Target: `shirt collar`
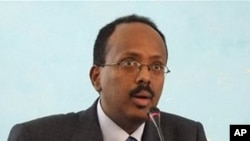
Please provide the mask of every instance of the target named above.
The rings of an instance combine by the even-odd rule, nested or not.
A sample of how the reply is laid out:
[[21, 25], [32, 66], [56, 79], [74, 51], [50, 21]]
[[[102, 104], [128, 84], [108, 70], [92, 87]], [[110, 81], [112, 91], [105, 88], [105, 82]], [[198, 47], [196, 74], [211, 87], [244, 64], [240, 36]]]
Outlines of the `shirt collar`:
[[131, 136], [135, 138], [139, 141], [141, 141], [142, 136], [145, 125], [145, 123], [144, 123], [141, 125], [130, 135], [125, 131], [121, 128], [108, 117], [104, 112], [102, 108], [100, 103], [100, 99], [98, 100], [97, 109], [97, 113], [100, 126], [103, 136], [103, 141], [124, 141], [129, 137], [127, 136]]

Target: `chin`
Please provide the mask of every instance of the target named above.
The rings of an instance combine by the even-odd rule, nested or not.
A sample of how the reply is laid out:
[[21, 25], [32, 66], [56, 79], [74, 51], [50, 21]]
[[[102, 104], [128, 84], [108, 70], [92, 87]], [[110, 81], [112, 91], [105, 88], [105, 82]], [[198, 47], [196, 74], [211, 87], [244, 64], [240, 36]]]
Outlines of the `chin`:
[[145, 107], [147, 108], [140, 108], [138, 109], [134, 112], [133, 112], [131, 117], [133, 117], [133, 121], [134, 120], [142, 122], [146, 121], [148, 118], [148, 114], [147, 116], [148, 110], [150, 108]]

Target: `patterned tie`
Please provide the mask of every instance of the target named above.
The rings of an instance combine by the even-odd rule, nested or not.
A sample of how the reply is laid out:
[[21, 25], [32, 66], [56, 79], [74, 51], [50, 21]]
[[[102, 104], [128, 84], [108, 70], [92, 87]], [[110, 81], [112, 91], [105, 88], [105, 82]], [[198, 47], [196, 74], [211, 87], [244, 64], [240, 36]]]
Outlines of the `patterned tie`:
[[125, 140], [128, 141], [137, 141], [134, 137], [130, 136]]

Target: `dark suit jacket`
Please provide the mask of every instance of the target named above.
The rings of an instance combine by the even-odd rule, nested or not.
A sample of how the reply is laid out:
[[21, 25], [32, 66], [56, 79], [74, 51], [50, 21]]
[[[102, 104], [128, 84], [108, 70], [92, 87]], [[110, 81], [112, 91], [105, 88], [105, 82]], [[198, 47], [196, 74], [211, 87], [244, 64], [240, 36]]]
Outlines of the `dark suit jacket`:
[[[14, 126], [11, 131], [9, 136], [8, 141], [102, 141], [102, 133], [98, 123], [97, 112], [96, 108], [97, 102], [95, 102], [90, 108], [85, 111], [82, 111], [78, 113], [71, 113], [64, 115], [56, 115], [38, 119], [24, 123], [20, 124]], [[161, 126], [165, 141], [206, 141], [205, 133], [201, 124], [197, 122], [190, 120], [174, 115], [167, 113], [161, 113]], [[145, 127], [142, 138], [143, 141], [159, 141], [158, 135], [155, 128], [151, 122], [147, 121]]]

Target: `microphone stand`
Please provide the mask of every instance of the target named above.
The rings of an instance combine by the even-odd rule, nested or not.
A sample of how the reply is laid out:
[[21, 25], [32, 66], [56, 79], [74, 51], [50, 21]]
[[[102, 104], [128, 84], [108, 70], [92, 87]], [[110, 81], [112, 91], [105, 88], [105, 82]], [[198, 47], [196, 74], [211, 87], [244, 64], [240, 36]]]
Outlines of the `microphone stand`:
[[162, 131], [160, 125], [160, 112], [158, 108], [154, 107], [152, 107], [149, 112], [148, 115], [151, 120], [156, 128], [157, 130], [158, 135], [160, 139], [160, 141], [164, 141], [164, 139]]

